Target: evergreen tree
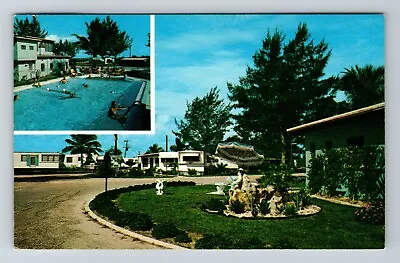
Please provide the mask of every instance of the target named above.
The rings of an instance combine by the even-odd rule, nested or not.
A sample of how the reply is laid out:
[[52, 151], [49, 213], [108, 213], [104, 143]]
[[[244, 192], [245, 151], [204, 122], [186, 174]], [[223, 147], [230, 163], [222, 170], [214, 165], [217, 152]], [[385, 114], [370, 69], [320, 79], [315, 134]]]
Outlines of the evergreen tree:
[[149, 147], [149, 148], [146, 152], [146, 154], [151, 153], [156, 153], [164, 151], [164, 149], [157, 144], [153, 144], [153, 145]]
[[48, 32], [45, 30], [41, 28], [40, 23], [37, 18], [36, 16], [32, 16], [32, 21], [31, 21], [27, 18], [24, 19], [24, 20], [16, 18], [15, 22], [14, 23], [14, 33], [15, 35], [24, 36], [31, 36], [35, 37], [44, 38], [47, 36]]
[[[324, 41], [315, 44], [311, 38], [306, 24], [299, 24], [294, 38], [286, 42], [283, 34], [276, 30], [274, 34], [269, 33], [262, 43], [262, 47], [253, 55], [254, 67], [248, 67], [246, 76], [240, 78], [238, 86], [228, 82], [229, 95], [234, 107], [240, 111], [234, 117], [236, 121], [235, 131], [244, 143], [252, 144], [267, 157], [276, 157], [279, 152], [282, 162], [286, 162], [286, 157], [290, 151], [290, 143], [285, 129], [310, 121], [313, 118], [327, 117], [331, 115], [330, 106], [336, 112], [336, 104], [333, 99], [334, 95], [329, 93], [335, 82], [333, 78], [324, 79], [324, 70], [331, 53]], [[321, 115], [321, 108], [326, 109]]]
[[230, 114], [231, 106], [225, 104], [223, 100], [219, 98], [219, 91], [217, 87], [213, 88], [202, 98], [196, 97], [191, 103], [187, 103], [187, 109], [183, 120], [175, 121], [179, 131], [173, 132], [183, 145], [187, 145], [188, 148], [196, 150], [202, 150], [209, 153], [214, 153], [218, 143], [223, 141], [223, 138], [231, 122], [231, 116]]

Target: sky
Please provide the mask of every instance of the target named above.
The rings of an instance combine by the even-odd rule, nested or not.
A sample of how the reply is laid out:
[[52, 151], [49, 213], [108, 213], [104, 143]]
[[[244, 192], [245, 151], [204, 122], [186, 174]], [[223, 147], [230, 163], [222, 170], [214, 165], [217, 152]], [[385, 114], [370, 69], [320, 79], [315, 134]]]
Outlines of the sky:
[[[384, 40], [384, 16], [373, 14], [354, 14], [346, 15], [342, 14], [308, 15], [283, 14], [265, 15], [156, 15], [155, 20], [155, 130], [155, 135], [119, 135], [119, 144], [121, 151], [125, 140], [129, 140], [130, 148], [126, 156], [136, 156], [138, 152], [144, 153], [154, 142], [165, 148], [165, 138], [168, 134], [168, 146], [174, 144], [175, 140], [172, 130], [176, 130], [175, 119], [179, 120], [183, 118], [188, 103], [196, 97], [202, 97], [215, 86], [219, 87], [221, 97], [228, 103], [226, 82], [237, 84], [241, 76], [245, 76], [247, 66], [252, 66], [252, 56], [260, 47], [268, 32], [274, 33], [276, 29], [286, 35], [286, 40], [292, 39], [300, 23], [306, 23], [312, 38], [316, 44], [324, 39], [332, 53], [325, 71], [325, 76], [339, 75], [345, 69], [356, 65], [363, 66], [370, 64], [377, 66], [385, 65]], [[68, 135], [19, 135], [14, 137], [14, 151], [61, 151], [65, 144], [64, 140]], [[99, 140], [105, 150], [111, 147], [115, 141], [113, 135], [99, 135]], [[45, 27], [51, 34], [56, 34]], [[46, 20], [39, 16], [41, 22]], [[64, 28], [70, 28], [64, 24]], [[123, 30], [129, 31], [121, 26]]]
[[[85, 22], [89, 23], [97, 17], [103, 20], [107, 15], [98, 14], [94, 15], [85, 15], [67, 14], [63, 15], [47, 14], [37, 14], [36, 16], [42, 28], [48, 32], [46, 38], [57, 41], [62, 40], [75, 41], [78, 39], [72, 35], [75, 34], [83, 36], [87, 36], [87, 28]], [[145, 46], [148, 40], [148, 34], [150, 31], [150, 15], [117, 15], [111, 14], [110, 17], [118, 24], [120, 31], [125, 31], [133, 40], [133, 45], [131, 50], [131, 55], [141, 56], [150, 54], [149, 48]], [[29, 15], [16, 15], [14, 19], [25, 19], [27, 16], [30, 21], [32, 16], [30, 13]], [[130, 51], [127, 50], [118, 56], [120, 57], [130, 57]], [[76, 55], [77, 58], [82, 57], [89, 57], [82, 51]]]

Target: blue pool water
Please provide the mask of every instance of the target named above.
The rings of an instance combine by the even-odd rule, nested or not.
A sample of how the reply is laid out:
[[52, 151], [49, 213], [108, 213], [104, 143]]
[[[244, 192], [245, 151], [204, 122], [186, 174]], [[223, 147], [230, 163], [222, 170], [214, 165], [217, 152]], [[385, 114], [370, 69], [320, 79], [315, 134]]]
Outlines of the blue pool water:
[[[14, 102], [14, 130], [18, 131], [37, 130], [123, 130], [124, 126], [116, 121], [107, 116], [108, 110], [113, 100], [117, 101], [119, 106], [129, 106], [134, 102], [139, 91], [142, 83], [141, 81], [121, 80], [70, 78], [66, 84], [61, 84], [60, 82], [44, 85], [41, 87], [24, 90], [16, 93], [20, 98]], [[60, 93], [63, 89], [76, 94], [77, 98], [63, 99], [70, 95]], [[85, 88], [82, 84], [89, 85]], [[124, 114], [123, 110], [118, 114]]]

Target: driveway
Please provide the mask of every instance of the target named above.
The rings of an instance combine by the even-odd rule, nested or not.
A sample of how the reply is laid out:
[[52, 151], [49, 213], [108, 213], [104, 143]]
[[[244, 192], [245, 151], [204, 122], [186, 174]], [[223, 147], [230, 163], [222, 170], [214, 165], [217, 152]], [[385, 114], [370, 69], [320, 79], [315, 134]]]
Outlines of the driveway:
[[[41, 182], [14, 182], [14, 247], [25, 249], [161, 249], [163, 248], [138, 240], [134, 240], [105, 227], [90, 219], [84, 212], [84, 204], [93, 197], [104, 190], [104, 178], [93, 178], [89, 179], [78, 179], [56, 180]], [[108, 180], [108, 189], [119, 188], [137, 184], [151, 183], [155, 182], [155, 178], [138, 179], [126, 178], [113, 178]], [[168, 180], [180, 181], [189, 180], [201, 184], [215, 183], [224, 181], [228, 177], [177, 177]]]

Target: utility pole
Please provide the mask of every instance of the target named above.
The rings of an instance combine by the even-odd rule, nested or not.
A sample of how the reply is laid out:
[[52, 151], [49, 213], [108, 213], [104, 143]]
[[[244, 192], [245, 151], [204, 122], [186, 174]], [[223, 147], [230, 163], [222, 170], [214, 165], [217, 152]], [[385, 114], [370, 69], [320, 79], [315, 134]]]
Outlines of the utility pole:
[[168, 135], [166, 135], [166, 146], [165, 151], [168, 152]]
[[124, 158], [126, 158], [126, 153], [130, 147], [128, 145], [128, 141], [130, 140], [124, 140], [125, 144], [125, 145], [124, 149], [125, 147]]

